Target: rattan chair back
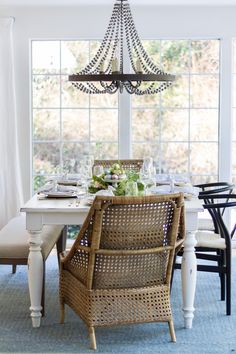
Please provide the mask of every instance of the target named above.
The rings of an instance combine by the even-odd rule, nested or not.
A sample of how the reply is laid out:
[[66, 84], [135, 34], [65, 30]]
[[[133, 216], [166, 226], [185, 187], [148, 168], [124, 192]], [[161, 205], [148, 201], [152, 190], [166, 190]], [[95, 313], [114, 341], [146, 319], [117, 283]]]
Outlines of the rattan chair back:
[[[91, 340], [93, 348], [95, 339], [94, 326], [99, 326], [141, 322], [164, 321], [169, 322], [172, 339], [175, 340], [170, 303], [170, 282], [174, 255], [176, 246], [183, 242], [184, 220], [183, 198], [181, 194], [174, 194], [166, 196], [127, 197], [109, 197], [97, 196], [92, 206], [88, 216], [72, 248], [68, 254], [62, 261], [60, 287], [60, 296], [62, 308], [66, 302], [86, 323], [93, 333]], [[183, 224], [180, 228], [180, 219]]]
[[126, 159], [124, 160], [95, 160], [94, 162], [94, 166], [100, 165], [104, 167], [105, 168], [110, 168], [113, 164], [118, 163], [119, 163], [124, 170], [128, 171], [133, 170], [131, 171], [139, 172], [142, 167], [143, 163], [143, 159]]

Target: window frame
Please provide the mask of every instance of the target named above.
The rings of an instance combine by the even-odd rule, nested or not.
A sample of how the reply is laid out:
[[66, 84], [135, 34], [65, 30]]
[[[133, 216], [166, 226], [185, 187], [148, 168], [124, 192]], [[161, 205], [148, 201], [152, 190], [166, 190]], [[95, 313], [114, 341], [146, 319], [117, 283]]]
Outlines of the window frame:
[[[118, 95], [118, 158], [132, 158], [132, 115], [131, 96], [125, 92], [121, 94], [119, 92]], [[228, 173], [224, 171], [222, 174], [222, 157], [221, 146], [222, 148], [221, 139], [222, 135], [221, 128], [222, 130], [221, 118], [222, 114], [221, 113], [222, 108], [221, 104], [222, 86], [222, 38], [216, 38], [202, 37], [200, 38], [178, 38], [148, 39], [144, 40], [158, 40], [156, 41], [164, 40], [211, 40], [219, 40], [219, 46], [220, 50], [219, 57], [219, 91], [220, 89], [219, 98], [218, 115], [219, 119], [218, 124], [218, 176], [215, 177], [219, 179], [221, 175], [227, 175]], [[34, 145], [33, 132], [33, 110], [34, 108], [32, 104], [33, 100], [32, 84], [33, 82], [32, 54], [33, 56], [32, 47], [32, 41], [59, 41], [60, 43], [63, 41], [89, 41], [89, 42], [98, 40], [100, 39], [50, 39], [48, 38], [44, 39], [40, 39], [36, 38], [30, 40], [30, 47], [31, 57], [30, 71], [31, 73], [30, 78], [31, 106], [30, 108], [31, 124], [31, 180], [33, 185], [34, 176], [35, 176], [33, 169], [33, 149]], [[128, 59], [124, 63], [124, 68], [129, 66]], [[61, 110], [64, 109], [60, 107], [60, 121], [61, 119]], [[124, 58], [127, 59], [127, 56], [124, 55]], [[186, 110], [190, 111], [190, 107]], [[60, 162], [62, 157], [60, 155]], [[188, 163], [188, 170], [189, 168], [189, 161]], [[64, 75], [61, 72], [60, 75]], [[61, 141], [61, 145], [64, 143]], [[188, 140], [188, 145], [190, 144]], [[60, 60], [61, 63], [61, 57]], [[89, 110], [90, 113], [90, 107]]]

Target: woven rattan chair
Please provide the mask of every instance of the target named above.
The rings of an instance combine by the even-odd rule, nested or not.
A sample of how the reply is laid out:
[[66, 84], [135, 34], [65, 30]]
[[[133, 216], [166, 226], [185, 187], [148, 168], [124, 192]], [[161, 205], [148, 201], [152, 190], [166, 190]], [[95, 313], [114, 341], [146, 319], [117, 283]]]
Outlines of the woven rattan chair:
[[132, 170], [138, 172], [139, 172], [143, 164], [143, 159], [129, 159], [125, 160], [95, 160], [94, 162], [94, 166], [100, 165], [104, 167], [105, 168], [110, 168], [114, 163], [118, 163], [126, 170]]
[[126, 197], [109, 197], [97, 196], [74, 244], [67, 255], [61, 257], [60, 288], [61, 323], [64, 323], [64, 317], [65, 303], [69, 306], [78, 314], [88, 327], [92, 349], [96, 349], [95, 327], [134, 323], [151, 322], [168, 322], [172, 341], [176, 341], [172, 316], [170, 300], [170, 282], [175, 248], [183, 242], [183, 238], [178, 239], [178, 233], [182, 238], [184, 230], [184, 224], [180, 226], [180, 220], [184, 223], [183, 199], [181, 194], [174, 194], [166, 196]]

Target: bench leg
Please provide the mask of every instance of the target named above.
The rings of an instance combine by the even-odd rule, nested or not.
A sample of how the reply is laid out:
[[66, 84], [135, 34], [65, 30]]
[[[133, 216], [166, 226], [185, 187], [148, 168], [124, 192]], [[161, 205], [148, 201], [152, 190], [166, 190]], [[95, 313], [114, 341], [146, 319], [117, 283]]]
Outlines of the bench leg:
[[60, 236], [56, 244], [57, 250], [58, 265], [60, 266], [60, 253], [64, 252], [66, 248], [67, 234], [67, 226], [65, 226], [62, 231]]
[[16, 272], [17, 266], [18, 265], [14, 264], [12, 266], [12, 274], [15, 274]]

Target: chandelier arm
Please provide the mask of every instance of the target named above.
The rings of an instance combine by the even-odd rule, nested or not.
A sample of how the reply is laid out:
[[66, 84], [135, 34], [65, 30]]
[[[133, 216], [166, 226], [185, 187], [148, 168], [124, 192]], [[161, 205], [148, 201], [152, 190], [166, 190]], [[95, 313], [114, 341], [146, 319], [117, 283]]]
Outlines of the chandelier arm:
[[154, 89], [152, 89], [152, 84], [147, 88], [144, 90], [138, 88], [135, 93], [138, 95], [141, 95], [154, 94], [158, 93], [164, 90], [170, 86], [171, 86], [171, 83], [170, 82], [166, 82], [164, 83], [163, 83], [158, 87]]
[[104, 81], [100, 81], [101, 86], [106, 90], [104, 91], [106, 91], [110, 89], [116, 88], [117, 86], [115, 81], [113, 81], [109, 84], [108, 84], [105, 82]]
[[92, 83], [91, 82], [87, 82], [86, 84], [88, 87], [91, 93], [96, 94], [102, 94], [107, 92], [103, 89], [100, 89]]
[[136, 91], [140, 86], [142, 82], [140, 81], [136, 81], [136, 84], [134, 84], [134, 83], [130, 81], [127, 81], [123, 83], [123, 85], [128, 93], [132, 94], [136, 93]]
[[109, 89], [107, 92], [107, 93], [112, 94], [116, 93], [118, 90], [119, 88], [120, 87], [115, 85], [110, 88]]
[[136, 91], [134, 88], [129, 86], [125, 84], [124, 86], [126, 90], [129, 94], [134, 94]]
[[99, 89], [91, 82], [87, 82], [86, 84], [90, 90], [91, 89], [93, 91], [95, 92], [93, 93], [101, 93], [99, 92], [104, 91]]
[[86, 85], [82, 83], [74, 83], [73, 81], [72, 85], [73, 83], [73, 86], [79, 90], [84, 93], [91, 94], [96, 92], [92, 91], [86, 87]]
[[[87, 82], [84, 84], [85, 83], [74, 84], [73, 82], [73, 85], [82, 91], [91, 94], [102, 94], [107, 93], [107, 89], [102, 89], [102, 90], [97, 87], [92, 83], [91, 82]], [[111, 89], [110, 88], [110, 87], [107, 88]]]
[[116, 93], [119, 87], [119, 86], [117, 82], [118, 81], [113, 81], [109, 84], [104, 83], [106, 82], [101, 81], [100, 83], [102, 87], [103, 87], [105, 92], [111, 94]]
[[137, 81], [135, 85], [133, 82], [129, 81], [128, 81], [124, 83], [126, 86], [131, 87], [134, 89], [136, 89], [140, 87], [141, 83], [141, 81]]

